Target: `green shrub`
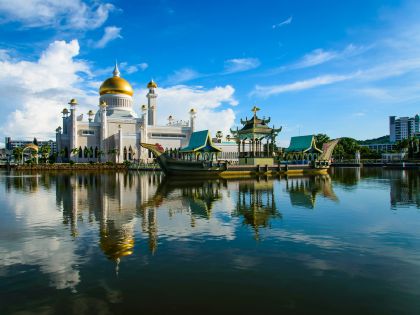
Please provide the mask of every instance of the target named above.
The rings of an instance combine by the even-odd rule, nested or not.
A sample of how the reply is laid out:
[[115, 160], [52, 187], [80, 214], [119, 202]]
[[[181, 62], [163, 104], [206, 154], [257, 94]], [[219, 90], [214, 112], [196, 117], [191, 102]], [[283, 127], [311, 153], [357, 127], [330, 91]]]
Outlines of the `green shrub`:
[[76, 163], [72, 160], [70, 160], [69, 163], [71, 166], [75, 164]]
[[111, 166], [115, 164], [111, 161], [107, 161], [105, 164]]

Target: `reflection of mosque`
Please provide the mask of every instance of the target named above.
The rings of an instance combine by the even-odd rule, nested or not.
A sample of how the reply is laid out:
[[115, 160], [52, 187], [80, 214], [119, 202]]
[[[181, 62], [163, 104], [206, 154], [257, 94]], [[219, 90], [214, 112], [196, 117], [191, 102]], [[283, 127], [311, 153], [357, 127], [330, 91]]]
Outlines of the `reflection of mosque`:
[[270, 219], [275, 218], [281, 218], [281, 214], [277, 211], [274, 196], [273, 180], [263, 179], [250, 179], [246, 180], [241, 180], [239, 184], [237, 204], [235, 215], [243, 217], [243, 223], [251, 226], [254, 230], [255, 238], [259, 240], [259, 228], [265, 228], [270, 226]]
[[420, 176], [414, 171], [396, 170], [391, 171], [395, 174], [394, 178], [390, 180], [390, 191], [391, 207], [395, 208], [395, 207], [399, 206], [410, 205], [415, 205], [420, 209]]
[[303, 207], [313, 209], [315, 205], [316, 197], [318, 194], [322, 194], [322, 196], [332, 200], [337, 201], [338, 200], [332, 188], [331, 179], [329, 175], [318, 175], [314, 176], [302, 177], [303, 176], [296, 177], [288, 177], [286, 180], [286, 189], [289, 193], [291, 204], [295, 206]]
[[79, 232], [78, 224], [87, 214], [89, 222], [97, 221], [99, 225], [99, 243], [101, 249], [108, 258], [119, 262], [120, 258], [133, 253], [134, 245], [134, 227], [136, 214], [142, 219], [142, 229], [149, 233], [149, 240], [151, 240], [151, 250], [153, 251], [156, 245], [156, 207], [142, 207], [142, 200], [147, 200], [154, 192], [156, 186], [161, 180], [161, 174], [151, 173], [141, 176], [131, 173], [115, 173], [109, 174], [84, 173], [68, 176], [57, 176], [57, 203], [63, 206], [64, 223], [69, 225], [73, 236], [77, 236]]
[[190, 217], [191, 227], [194, 227], [197, 219], [209, 219], [214, 202], [221, 198], [220, 189], [224, 183], [220, 180], [209, 181], [205, 180], [179, 182], [166, 180], [160, 173], [147, 173], [142, 174], [130, 173], [111, 173], [107, 174], [89, 173], [83, 173], [57, 177], [56, 186], [56, 192], [57, 204], [63, 208], [63, 223], [69, 226], [72, 235], [77, 238], [80, 229], [77, 224], [87, 217], [89, 222], [99, 222], [99, 244], [101, 249], [108, 258], [118, 263], [122, 257], [133, 254], [135, 239], [135, 226], [136, 218], [140, 219], [142, 232], [147, 235], [149, 248], [152, 253], [156, 251], [158, 243], [158, 226], [157, 209], [164, 203], [170, 217], [178, 212], [187, 213]]

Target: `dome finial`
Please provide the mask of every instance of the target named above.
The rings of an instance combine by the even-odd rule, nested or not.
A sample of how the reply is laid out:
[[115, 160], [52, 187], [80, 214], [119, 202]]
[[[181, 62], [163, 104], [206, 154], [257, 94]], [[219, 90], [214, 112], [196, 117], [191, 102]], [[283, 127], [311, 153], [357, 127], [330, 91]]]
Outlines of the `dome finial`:
[[120, 76], [120, 72], [118, 68], [117, 59], [115, 62], [115, 66], [113, 71], [113, 75], [114, 77], [118, 77]]

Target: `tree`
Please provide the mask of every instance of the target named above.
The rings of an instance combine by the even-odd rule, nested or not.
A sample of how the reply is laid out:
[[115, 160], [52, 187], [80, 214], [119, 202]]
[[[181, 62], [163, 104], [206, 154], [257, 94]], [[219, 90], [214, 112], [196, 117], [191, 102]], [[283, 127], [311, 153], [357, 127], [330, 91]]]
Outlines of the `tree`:
[[79, 148], [73, 148], [71, 151], [71, 152], [73, 155], [74, 156], [78, 154], [80, 150]]
[[116, 148], [112, 148], [114, 149], [110, 149], [108, 152], [108, 154], [111, 154], [115, 156], [113, 157], [117, 156], [118, 162], [119, 164], [119, 150]]
[[322, 149], [324, 144], [330, 141], [331, 140], [329, 136], [325, 134], [320, 133], [316, 135], [315, 134], [315, 138], [316, 144], [319, 149]]
[[86, 151], [85, 151], [88, 157], [88, 161], [90, 162], [90, 160], [93, 156], [93, 154], [94, 152], [92, 147], [88, 148], [87, 147]]
[[103, 154], [105, 153], [101, 150], [100, 149], [97, 153], [97, 157], [98, 161], [101, 161], [101, 156], [105, 155]]
[[47, 145], [45, 145], [41, 147], [39, 151], [44, 160], [45, 164], [47, 160], [47, 159], [49, 156], [51, 152], [51, 147]]
[[15, 160], [19, 162], [20, 160], [21, 162], [23, 152], [23, 148], [19, 147], [17, 147], [13, 149], [13, 155]]
[[38, 142], [36, 137], [34, 137], [33, 142], [33, 144], [38, 146]]

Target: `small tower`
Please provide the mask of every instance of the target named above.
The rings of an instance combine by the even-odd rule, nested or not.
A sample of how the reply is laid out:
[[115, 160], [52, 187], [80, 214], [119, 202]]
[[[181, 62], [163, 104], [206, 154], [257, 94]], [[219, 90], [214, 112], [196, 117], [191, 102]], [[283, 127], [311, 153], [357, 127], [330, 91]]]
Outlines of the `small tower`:
[[70, 105], [71, 121], [71, 125], [70, 132], [71, 130], [70, 139], [70, 150], [71, 150], [78, 147], [77, 136], [77, 125], [76, 112], [76, 108], [77, 104], [78, 104], [76, 99], [71, 99], [69, 103], [68, 104]]
[[100, 121], [101, 125], [100, 134], [100, 146], [102, 153], [103, 151], [105, 155], [106, 153], [106, 147], [105, 143], [107, 136], [107, 108], [107, 104], [105, 101], [101, 101], [99, 105], [100, 107]]
[[194, 132], [195, 128], [195, 123], [196, 115], [197, 111], [193, 108], [189, 110], [190, 118], [190, 122], [191, 132]]
[[155, 126], [157, 122], [156, 119], [157, 99], [156, 101], [157, 95], [156, 93], [155, 95], [155, 89], [157, 88], [157, 84], [152, 80], [147, 84], [147, 89], [148, 87], [149, 91], [147, 95], [148, 101], [148, 125], [153, 126]]
[[[141, 142], [146, 143], [147, 143], [148, 131], [147, 129], [148, 125], [148, 110], [147, 105], [143, 105], [142, 104], [141, 109], [143, 120], [143, 122], [141, 126]], [[142, 147], [140, 147], [140, 157], [144, 163], [147, 159], [148, 155], [148, 150]]]

